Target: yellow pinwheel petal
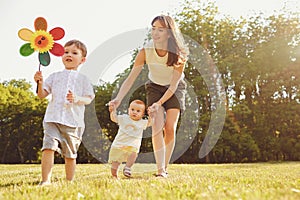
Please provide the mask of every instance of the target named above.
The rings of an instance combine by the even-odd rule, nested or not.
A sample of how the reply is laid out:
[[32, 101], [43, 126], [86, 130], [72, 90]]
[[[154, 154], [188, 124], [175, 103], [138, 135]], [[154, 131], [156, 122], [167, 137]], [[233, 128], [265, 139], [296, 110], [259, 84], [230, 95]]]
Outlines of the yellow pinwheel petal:
[[23, 28], [19, 30], [18, 35], [22, 40], [26, 41], [30, 41], [31, 37], [33, 33], [32, 31], [26, 28]]

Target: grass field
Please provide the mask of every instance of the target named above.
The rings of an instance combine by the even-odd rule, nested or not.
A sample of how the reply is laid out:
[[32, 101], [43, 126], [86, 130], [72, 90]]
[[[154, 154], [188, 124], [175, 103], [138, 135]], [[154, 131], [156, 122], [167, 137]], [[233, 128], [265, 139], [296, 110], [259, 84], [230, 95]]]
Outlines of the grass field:
[[53, 170], [52, 185], [44, 187], [36, 187], [40, 180], [40, 165], [0, 165], [0, 199], [103, 199], [107, 200], [114, 199], [120, 199], [124, 200], [131, 199], [136, 200], [153, 199], [157, 200], [162, 199], [236, 199], [289, 199], [293, 200], [300, 199], [300, 162], [291, 162], [287, 163], [267, 163], [245, 164], [183, 164], [179, 165], [175, 164], [169, 166], [169, 176], [167, 179], [153, 177], [155, 166], [150, 164], [134, 164], [134, 171], [132, 179], [125, 178], [120, 172], [120, 180], [113, 180], [110, 176], [110, 167], [106, 164], [77, 164], [76, 179], [72, 184], [65, 182], [64, 165], [56, 164]]

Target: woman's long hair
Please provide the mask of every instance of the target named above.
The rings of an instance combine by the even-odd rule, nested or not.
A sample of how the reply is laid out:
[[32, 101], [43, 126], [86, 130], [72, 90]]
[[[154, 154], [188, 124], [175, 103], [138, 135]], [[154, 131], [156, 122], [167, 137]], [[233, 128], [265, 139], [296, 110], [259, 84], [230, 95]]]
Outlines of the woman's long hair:
[[151, 24], [153, 27], [154, 22], [158, 20], [166, 29], [167, 27], [170, 36], [168, 40], [168, 45], [167, 49], [168, 53], [168, 59], [166, 65], [171, 66], [178, 64], [179, 57], [181, 57], [185, 60], [187, 59], [188, 53], [188, 49], [185, 44], [184, 41], [182, 34], [176, 25], [175, 21], [170, 16], [162, 15], [161, 15], [156, 17], [152, 20]]

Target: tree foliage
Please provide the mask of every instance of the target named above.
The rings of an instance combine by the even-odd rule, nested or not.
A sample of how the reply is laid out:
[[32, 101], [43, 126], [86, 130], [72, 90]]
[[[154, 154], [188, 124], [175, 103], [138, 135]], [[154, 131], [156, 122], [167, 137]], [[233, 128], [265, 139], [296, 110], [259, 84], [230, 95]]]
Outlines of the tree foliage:
[[[191, 56], [185, 71], [185, 79], [189, 87], [187, 102], [188, 108], [184, 114], [186, 120], [180, 119], [179, 125], [182, 129], [178, 130], [175, 152], [185, 151], [180, 157], [173, 161], [181, 163], [212, 162], [216, 163], [229, 162], [249, 162], [279, 160], [300, 160], [300, 67], [300, 27], [299, 14], [283, 9], [274, 14], [267, 16], [262, 13], [248, 18], [233, 19], [220, 14], [213, 1], [192, 0], [183, 2], [182, 9], [173, 16], [191, 47], [195, 41], [202, 47], [201, 51], [191, 48], [191, 55], [199, 56]], [[39, 162], [42, 137], [42, 120], [48, 100], [41, 100], [30, 90], [31, 85], [24, 80], [11, 80], [0, 83], [0, 124], [0, 153], [1, 163], [26, 163]], [[109, 148], [117, 132], [118, 126], [110, 121], [108, 109], [105, 105], [113, 97], [133, 66], [132, 62], [128, 69], [118, 75], [114, 83], [101, 83], [95, 86], [96, 97], [92, 104], [87, 106], [86, 119], [87, 128], [79, 152], [78, 162], [106, 162]], [[217, 106], [215, 101], [219, 92], [212, 92], [217, 86], [215, 75], [221, 76], [226, 99], [226, 114], [222, 132], [212, 150], [203, 158], [199, 158], [199, 151], [210, 128], [210, 123], [212, 115]], [[143, 84], [147, 79], [147, 70], [144, 70], [120, 106], [119, 112], [126, 112], [127, 104], [132, 98], [139, 98], [145, 101], [145, 92]], [[151, 133], [146, 133], [147, 137], [143, 138], [141, 152], [152, 152]], [[194, 125], [198, 125], [196, 130], [188, 129]], [[218, 68], [218, 73], [213, 71], [214, 67]], [[132, 55], [133, 61], [137, 53]]]
[[0, 117], [0, 144], [2, 148], [0, 149], [1, 163], [30, 163], [37, 162], [39, 158], [39, 154], [43, 132], [42, 129], [42, 121], [46, 106], [46, 100], [39, 100], [36, 96], [30, 89], [31, 85], [24, 80], [12, 80], [10, 81], [5, 81], [0, 84], [1, 97], [0, 98], [0, 110], [1, 108]]

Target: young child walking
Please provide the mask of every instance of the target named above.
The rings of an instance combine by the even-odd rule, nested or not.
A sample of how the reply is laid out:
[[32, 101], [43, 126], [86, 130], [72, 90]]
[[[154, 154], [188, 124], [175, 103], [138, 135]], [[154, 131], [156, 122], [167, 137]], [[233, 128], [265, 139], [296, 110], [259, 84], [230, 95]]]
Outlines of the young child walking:
[[64, 45], [65, 52], [62, 59], [65, 69], [61, 71], [53, 73], [44, 81], [41, 70], [35, 73], [34, 78], [38, 85], [38, 89], [37, 93], [38, 97], [42, 99], [51, 94], [52, 96], [47, 107], [43, 122], [44, 133], [42, 151], [41, 169], [42, 171], [42, 180], [39, 185], [41, 186], [50, 185], [51, 183], [52, 168], [54, 163], [54, 152], [58, 150], [64, 158], [65, 164], [66, 181], [71, 181], [74, 179], [76, 163], [77, 153], [79, 146], [80, 146], [85, 126], [84, 121], [84, 117], [85, 105], [90, 104], [95, 97], [92, 85], [87, 77], [77, 71], [78, 67], [86, 61], [87, 50], [85, 45], [81, 41], [75, 40], [71, 40]]
[[151, 125], [151, 118], [143, 119], [145, 112], [146, 107], [144, 102], [140, 100], [136, 99], [131, 102], [128, 109], [128, 114], [117, 115], [116, 108], [113, 104], [109, 105], [110, 116], [111, 120], [119, 125], [119, 129], [117, 134], [111, 146], [109, 154], [109, 163], [111, 163], [111, 173], [114, 178], [118, 178], [118, 168], [121, 163], [126, 162], [126, 164], [123, 170], [123, 175], [129, 178], [131, 177], [131, 168], [137, 158], [141, 143], [143, 132], [147, 127]]

